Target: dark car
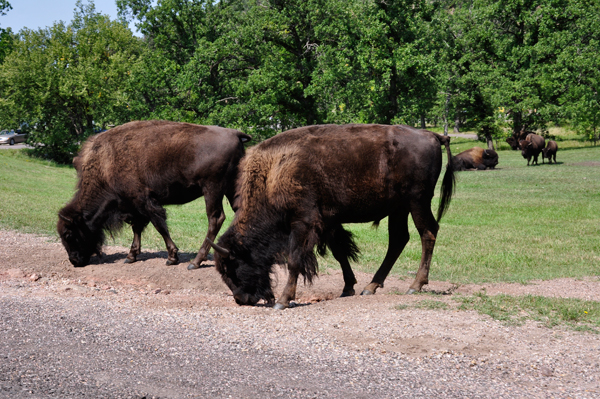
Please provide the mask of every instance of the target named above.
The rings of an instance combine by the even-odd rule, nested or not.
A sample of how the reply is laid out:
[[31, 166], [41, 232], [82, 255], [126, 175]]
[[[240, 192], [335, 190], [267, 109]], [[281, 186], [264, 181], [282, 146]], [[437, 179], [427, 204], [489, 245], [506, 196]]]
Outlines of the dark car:
[[6, 144], [13, 145], [16, 143], [20, 143], [25, 142], [27, 138], [27, 134], [23, 133], [19, 130], [15, 131], [14, 130], [8, 131], [9, 130], [4, 130], [0, 132], [0, 144]]

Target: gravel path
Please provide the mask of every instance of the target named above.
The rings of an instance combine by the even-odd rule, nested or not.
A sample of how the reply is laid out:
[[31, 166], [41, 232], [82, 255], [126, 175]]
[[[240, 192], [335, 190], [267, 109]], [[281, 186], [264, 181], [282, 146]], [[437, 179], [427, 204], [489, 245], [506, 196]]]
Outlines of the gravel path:
[[[192, 272], [185, 270], [186, 264], [171, 268], [165, 266], [161, 253], [147, 255], [145, 259], [129, 267], [121, 264], [126, 252], [121, 248], [107, 248], [108, 262], [79, 269], [71, 268], [59, 244], [44, 237], [0, 231], [0, 398], [369, 398], [600, 398], [600, 335], [558, 328], [550, 329], [533, 322], [519, 327], [505, 325], [474, 312], [416, 309], [413, 305], [425, 297], [397, 295], [393, 290], [402, 290], [411, 282], [393, 278], [377, 296], [332, 299], [335, 286], [341, 289], [341, 279], [336, 270], [322, 274], [313, 287], [305, 288], [295, 307], [281, 312], [264, 307], [238, 307], [211, 267]], [[596, 278], [581, 281], [548, 282], [548, 295], [555, 295], [557, 285], [561, 292], [583, 292], [582, 296], [598, 301], [600, 281]], [[545, 282], [527, 286], [502, 285], [486, 286], [487, 292], [523, 292], [525, 286], [544, 294]], [[447, 290], [450, 284], [432, 281], [431, 289]], [[451, 295], [440, 295], [434, 298], [452, 304]], [[464, 293], [476, 291], [478, 286], [459, 287]], [[368, 281], [369, 276], [360, 274], [358, 279]]]

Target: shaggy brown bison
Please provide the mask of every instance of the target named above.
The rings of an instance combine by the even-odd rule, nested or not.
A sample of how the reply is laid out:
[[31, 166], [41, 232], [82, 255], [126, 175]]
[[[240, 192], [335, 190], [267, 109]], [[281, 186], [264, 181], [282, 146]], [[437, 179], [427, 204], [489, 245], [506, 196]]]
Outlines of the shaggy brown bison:
[[[168, 253], [167, 265], [178, 264], [178, 249], [170, 237], [167, 227], [164, 204], [183, 204], [204, 196], [209, 223], [207, 238], [214, 240], [225, 218], [222, 204], [224, 195], [232, 202], [235, 189], [235, 180], [238, 164], [244, 153], [243, 143], [251, 139], [248, 135], [232, 129], [163, 121], [138, 121], [128, 123], [91, 137], [85, 142], [74, 162], [78, 177], [77, 190], [73, 198], [58, 214], [57, 231], [73, 265], [79, 267], [88, 264], [93, 254], [100, 255], [105, 236], [103, 230], [114, 231], [120, 229], [125, 221], [133, 227], [134, 239], [125, 263], [135, 262], [141, 248], [141, 233], [150, 221], [164, 239]], [[209, 242], [204, 242], [197, 255], [188, 268], [197, 268], [206, 257], [210, 248]]]
[[[350, 232], [342, 228], [344, 223], [378, 222], [389, 216], [389, 246], [384, 261], [363, 294], [372, 294], [380, 287], [409, 239], [408, 218], [410, 213], [421, 237], [422, 257], [416, 278], [408, 292], [418, 291], [426, 284], [440, 220], [450, 202], [454, 185], [454, 175], [448, 137], [406, 126], [370, 125], [319, 125], [294, 129], [277, 135], [250, 149], [241, 163], [236, 192], [236, 214], [231, 226], [221, 237], [218, 244], [214, 244], [216, 267], [239, 305], [253, 305], [262, 299], [272, 304], [274, 300], [271, 281], [272, 267], [278, 263], [287, 262], [289, 279], [275, 307], [285, 309], [295, 297], [298, 276], [302, 275], [310, 284], [317, 273], [317, 260], [313, 249], [323, 256], [328, 247], [341, 266], [345, 283], [342, 296], [353, 295], [356, 282], [349, 260], [356, 260], [359, 251]], [[441, 144], [445, 145], [449, 162], [444, 176], [437, 222], [431, 211], [431, 203], [442, 166]]]
[[545, 157], [546, 158], [548, 159], [550, 164], [552, 163], [552, 157], [554, 161], [555, 164], [556, 162], [556, 153], [558, 149], [557, 143], [553, 140], [549, 140], [546, 146], [542, 151], [542, 161]]
[[533, 163], [538, 164], [538, 157], [545, 145], [545, 139], [541, 136], [532, 133], [527, 136], [525, 140], [520, 141], [520, 145], [523, 158], [527, 159], [528, 163], [528, 167], [533, 156]]
[[464, 171], [470, 169], [484, 170], [487, 169], [494, 169], [498, 162], [498, 156], [497, 152], [491, 149], [485, 149], [478, 147], [474, 147], [465, 151], [464, 151], [453, 157], [453, 166], [455, 171]]

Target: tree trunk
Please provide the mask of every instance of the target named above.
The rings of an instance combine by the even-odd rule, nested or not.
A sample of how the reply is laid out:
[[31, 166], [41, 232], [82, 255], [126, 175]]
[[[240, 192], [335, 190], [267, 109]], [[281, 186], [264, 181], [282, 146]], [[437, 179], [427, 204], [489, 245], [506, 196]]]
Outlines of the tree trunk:
[[454, 133], [460, 133], [460, 123], [461, 125], [460, 118], [460, 109], [458, 108], [456, 109], [455, 118], [454, 129]]
[[423, 113], [420, 117], [421, 129], [426, 129], [425, 116]]
[[450, 96], [450, 93], [446, 93], [445, 107], [444, 110], [444, 136], [448, 136], [448, 108]]
[[518, 140], [522, 127], [522, 116], [521, 112], [514, 111], [512, 112], [513, 122], [513, 137], [517, 140]]
[[494, 146], [492, 137], [490, 133], [488, 132], [486, 132], [486, 138], [488, 149], [494, 150]]

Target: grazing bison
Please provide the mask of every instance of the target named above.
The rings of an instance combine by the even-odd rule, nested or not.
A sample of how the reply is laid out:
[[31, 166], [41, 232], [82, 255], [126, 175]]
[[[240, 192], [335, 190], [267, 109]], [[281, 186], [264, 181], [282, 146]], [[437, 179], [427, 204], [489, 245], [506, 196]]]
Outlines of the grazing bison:
[[514, 150], [521, 149], [520, 144], [520, 140], [525, 140], [528, 134], [532, 133], [523, 127], [522, 127], [519, 133], [512, 136], [506, 139], [506, 141], [510, 146], [512, 150]]
[[494, 169], [498, 162], [498, 156], [497, 152], [491, 149], [485, 149], [478, 147], [474, 147], [465, 151], [464, 151], [453, 157], [453, 166], [455, 171], [462, 171], [470, 169], [484, 170], [487, 169]]
[[549, 140], [546, 146], [542, 151], [542, 159], [543, 161], [545, 157], [546, 158], [548, 159], [550, 164], [552, 163], [552, 158], [554, 159], [554, 163], [556, 163], [556, 153], [558, 149], [557, 143], [553, 140]]
[[527, 159], [528, 163], [527, 165], [529, 166], [531, 158], [533, 157], [533, 163], [538, 164], [538, 157], [545, 145], [545, 139], [541, 136], [532, 133], [532, 134], [527, 135], [526, 139], [520, 141], [520, 145], [523, 158]]
[[[77, 190], [72, 200], [59, 211], [57, 229], [72, 264], [77, 267], [87, 265], [93, 253], [100, 255], [104, 239], [104, 230], [113, 231], [120, 229], [124, 221], [131, 224], [134, 235], [133, 242], [125, 263], [135, 262], [140, 253], [142, 232], [150, 221], [164, 239], [168, 252], [167, 265], [178, 264], [178, 249], [170, 237], [167, 227], [164, 204], [183, 204], [204, 196], [209, 223], [207, 238], [214, 239], [225, 218], [222, 205], [224, 194], [232, 204], [238, 163], [244, 154], [243, 144], [251, 137], [233, 129], [163, 121], [136, 121], [119, 126], [89, 138], [74, 161], [78, 176]], [[209, 242], [205, 242], [188, 268], [197, 268], [206, 257], [210, 248]]]
[[389, 216], [389, 246], [384, 261], [363, 294], [372, 294], [380, 287], [409, 239], [408, 216], [410, 212], [421, 237], [422, 257], [416, 278], [408, 292], [413, 293], [427, 283], [432, 254], [439, 226], [431, 211], [431, 202], [442, 165], [441, 143], [445, 145], [449, 162], [445, 173], [437, 218], [438, 222], [449, 205], [454, 185], [454, 178], [448, 137], [406, 126], [369, 125], [322, 125], [297, 128], [277, 135], [252, 148], [241, 162], [236, 189], [236, 214], [231, 226], [221, 237], [218, 244], [214, 244], [216, 267], [239, 305], [255, 305], [261, 298], [271, 305], [274, 301], [270, 277], [275, 263], [288, 262], [289, 280], [274, 308], [288, 308], [290, 300], [295, 299], [297, 279], [300, 274], [310, 283], [317, 274], [317, 263], [314, 247], [321, 256], [329, 249], [341, 266], [345, 283], [342, 296], [353, 295], [356, 281], [348, 259], [356, 260], [359, 252], [351, 234], [341, 226], [345, 223], [377, 222]]

